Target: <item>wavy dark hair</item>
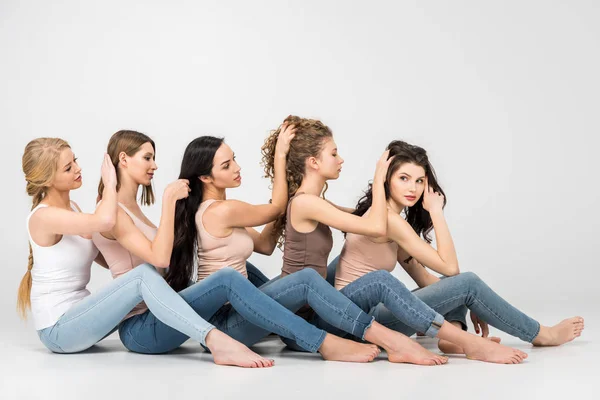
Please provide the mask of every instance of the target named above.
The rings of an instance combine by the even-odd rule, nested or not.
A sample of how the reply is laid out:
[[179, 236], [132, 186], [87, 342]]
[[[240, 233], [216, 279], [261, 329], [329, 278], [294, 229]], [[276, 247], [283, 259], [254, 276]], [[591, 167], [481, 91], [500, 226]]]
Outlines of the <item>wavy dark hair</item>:
[[191, 191], [188, 197], [177, 201], [175, 215], [174, 243], [168, 272], [165, 278], [171, 287], [176, 291], [180, 291], [188, 287], [194, 269], [197, 247], [197, 229], [195, 221], [195, 215], [202, 201], [203, 193], [203, 187], [199, 177], [212, 175], [213, 162], [215, 154], [225, 139], [208, 136], [203, 136], [195, 139], [188, 144], [184, 153], [180, 170], [179, 179], [188, 179]]
[[[386, 199], [389, 199], [390, 195], [389, 182], [394, 173], [405, 163], [411, 163], [420, 166], [424, 169], [430, 187], [436, 192], [441, 193], [444, 197], [444, 208], [446, 204], [446, 196], [437, 179], [435, 171], [428, 158], [426, 151], [422, 148], [418, 146], [412, 145], [403, 141], [395, 140], [390, 143], [386, 148], [390, 151], [389, 156], [394, 158], [391, 163], [388, 170], [384, 186]], [[433, 225], [430, 215], [423, 207], [423, 197], [422, 195], [415, 205], [405, 209], [406, 219], [418, 235], [422, 237], [426, 242], [431, 243], [431, 239], [429, 235], [433, 227]], [[362, 216], [372, 206], [372, 183], [368, 187], [362, 198], [358, 201], [354, 215]]]

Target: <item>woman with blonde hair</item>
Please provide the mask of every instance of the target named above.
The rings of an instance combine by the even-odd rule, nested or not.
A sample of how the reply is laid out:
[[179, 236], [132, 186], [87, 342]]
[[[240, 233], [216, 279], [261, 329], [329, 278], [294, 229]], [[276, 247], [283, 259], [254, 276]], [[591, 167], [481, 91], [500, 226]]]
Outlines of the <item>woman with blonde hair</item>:
[[[287, 178], [290, 198], [286, 213], [279, 218], [273, 230], [274, 239], [284, 245], [282, 277], [307, 268], [314, 268], [324, 279], [327, 274], [327, 259], [333, 244], [330, 226], [346, 232], [373, 237], [386, 236], [388, 215], [384, 188], [385, 178], [373, 181], [372, 208], [364, 218], [351, 214], [348, 209], [331, 204], [322, 197], [327, 186], [327, 181], [338, 178], [344, 161], [340, 156], [331, 131], [322, 121], [291, 116], [285, 121], [296, 126], [297, 132], [288, 152], [287, 165]], [[373, 271], [346, 286], [341, 292], [365, 312], [381, 303], [400, 320], [416, 330], [429, 336], [447, 340], [463, 349], [469, 358], [488, 362], [512, 364], [520, 363], [527, 357], [526, 353], [499, 344], [468, 333], [447, 322], [442, 315], [432, 309], [414, 295], [399, 281], [386, 271]], [[263, 161], [266, 175], [273, 178], [275, 158], [275, 144], [281, 132], [279, 128], [270, 135], [263, 147]], [[315, 315], [311, 322], [329, 332], [342, 333]]]
[[[212, 350], [216, 363], [231, 364], [228, 345], [238, 343], [216, 330], [196, 313], [167, 284], [154, 268], [146, 264], [122, 275], [93, 295], [87, 290], [92, 262], [108, 267], [90, 238], [93, 233], [112, 229], [117, 218], [117, 177], [110, 158], [105, 154], [101, 170], [102, 182], [102, 202], [93, 214], [82, 213], [77, 204], [70, 199], [70, 192], [82, 186], [81, 169], [68, 143], [60, 138], [38, 138], [28, 143], [23, 154], [22, 166], [27, 184], [27, 193], [33, 197], [32, 211], [26, 219], [30, 245], [29, 266], [19, 286], [17, 308], [24, 319], [31, 307], [35, 328], [42, 343], [54, 353], [73, 353], [86, 350], [114, 331], [122, 319], [142, 300], [166, 324], [205, 345]], [[255, 354], [252, 360], [257, 367], [262, 358]]]

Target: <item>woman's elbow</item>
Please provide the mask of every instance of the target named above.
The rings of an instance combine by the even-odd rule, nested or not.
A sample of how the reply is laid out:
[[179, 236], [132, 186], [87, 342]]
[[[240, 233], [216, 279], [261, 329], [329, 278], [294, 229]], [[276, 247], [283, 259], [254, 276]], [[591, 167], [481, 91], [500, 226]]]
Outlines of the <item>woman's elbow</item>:
[[371, 228], [369, 236], [374, 237], [379, 237], [386, 236], [387, 234], [387, 224], [380, 225], [374, 224]]
[[112, 230], [116, 224], [116, 218], [113, 216], [107, 216], [102, 218], [101, 218], [98, 224], [98, 228], [97, 231], [100, 232], [107, 232]]
[[447, 273], [445, 275], [449, 277], [458, 275], [460, 272], [459, 265], [457, 264], [452, 264], [454, 265], [449, 265], [447, 269]]
[[168, 268], [170, 263], [170, 259], [159, 259], [161, 258], [154, 260], [151, 264], [157, 268]]

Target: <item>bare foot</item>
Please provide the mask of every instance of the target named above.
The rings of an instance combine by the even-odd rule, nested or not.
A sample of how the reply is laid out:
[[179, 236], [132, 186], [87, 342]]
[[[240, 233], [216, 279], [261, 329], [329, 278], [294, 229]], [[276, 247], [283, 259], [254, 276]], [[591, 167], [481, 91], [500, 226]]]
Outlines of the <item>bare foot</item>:
[[532, 343], [535, 346], [558, 346], [571, 341], [580, 336], [584, 328], [584, 319], [581, 317], [575, 317], [567, 319], [552, 327], [541, 326], [539, 333]]
[[447, 357], [430, 352], [419, 344], [407, 337], [398, 333], [392, 345], [384, 347], [388, 355], [388, 361], [396, 363], [408, 363], [420, 365], [441, 365], [448, 362], [448, 357]]
[[378, 346], [371, 344], [363, 344], [350, 340], [341, 338], [331, 334], [327, 334], [319, 350], [320, 353], [325, 360], [332, 361], [355, 362], [365, 363], [373, 360], [378, 356], [381, 351]]
[[527, 354], [519, 350], [505, 346], [490, 340], [474, 336], [475, 339], [468, 345], [463, 348], [468, 359], [493, 363], [508, 364], [518, 364], [528, 357]]
[[[438, 345], [439, 350], [446, 354], [465, 354], [464, 349], [460, 346], [451, 342], [446, 340], [440, 339]], [[486, 340], [490, 340], [496, 343], [500, 343], [502, 338], [496, 337], [487, 337]]]
[[212, 329], [208, 334], [206, 338], [206, 345], [212, 353], [215, 363], [219, 365], [226, 365], [237, 366], [247, 368], [255, 368], [272, 367], [274, 364], [274, 360], [266, 359], [250, 350], [248, 347], [216, 329]]

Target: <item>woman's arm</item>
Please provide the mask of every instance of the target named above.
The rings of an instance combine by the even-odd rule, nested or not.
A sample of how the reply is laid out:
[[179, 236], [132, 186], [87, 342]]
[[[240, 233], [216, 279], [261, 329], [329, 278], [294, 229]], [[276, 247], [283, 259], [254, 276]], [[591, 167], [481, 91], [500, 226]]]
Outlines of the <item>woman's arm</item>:
[[259, 232], [255, 229], [251, 228], [246, 228], [246, 230], [253, 240], [254, 244], [254, 251], [260, 254], [268, 255], [272, 254], [277, 244], [277, 239], [272, 235], [275, 222], [271, 222], [265, 226], [261, 232]]
[[106, 198], [93, 214], [88, 214], [64, 209], [56, 207], [45, 207], [35, 212], [32, 216], [29, 223], [33, 238], [41, 237], [49, 235], [82, 235], [109, 230], [115, 225], [117, 209], [116, 180], [116, 175], [114, 167], [111, 162], [109, 157], [106, 153], [102, 165], [101, 173], [104, 184], [103, 198]]
[[405, 251], [401, 248], [399, 248], [397, 254], [397, 259], [403, 268], [408, 274], [417, 284], [421, 288], [425, 287], [434, 283], [441, 279], [432, 274], [421, 264], [413, 257], [412, 257]]
[[373, 182], [373, 200], [370, 212], [368, 216], [359, 217], [340, 210], [332, 205], [327, 201], [317, 196], [308, 194], [298, 196], [294, 201], [292, 205], [293, 210], [292, 215], [296, 221], [316, 221], [345, 232], [367, 235], [373, 237], [386, 236], [387, 216], [387, 208], [384, 189], [384, 184], [386, 173], [392, 158], [388, 158], [389, 154], [389, 150], [382, 155], [378, 161]]
[[159, 268], [168, 268], [173, 247], [174, 235], [174, 218], [176, 201], [187, 197], [189, 193], [189, 181], [185, 179], [180, 179], [168, 185], [165, 191], [163, 197], [161, 219], [155, 238], [151, 241], [136, 227], [132, 219], [127, 215], [123, 209], [118, 209], [117, 223], [110, 233], [123, 247], [133, 254], [145, 261]]
[[404, 250], [411, 256], [418, 260], [421, 264], [426, 266], [434, 271], [446, 276], [453, 276], [460, 273], [458, 262], [453, 242], [444, 217], [442, 209], [443, 201], [443, 196], [435, 193], [426, 185], [424, 195], [423, 206], [431, 215], [434, 226], [438, 248], [437, 250], [417, 235], [414, 230], [406, 220], [399, 215], [392, 212], [388, 212], [388, 237], [393, 240]]
[[286, 159], [290, 144], [295, 135], [296, 130], [293, 125], [284, 124], [278, 137], [276, 146], [272, 200], [271, 204], [254, 205], [235, 200], [226, 200], [213, 203], [206, 210], [203, 216], [203, 224], [211, 234], [220, 237], [228, 236], [234, 228], [246, 228], [259, 226], [270, 223], [286, 211], [288, 199], [288, 189], [286, 175]]
[[341, 206], [338, 205], [329, 200], [326, 200], [326, 201], [339, 210], [348, 213], [353, 213], [355, 210], [355, 208], [352, 208]]

